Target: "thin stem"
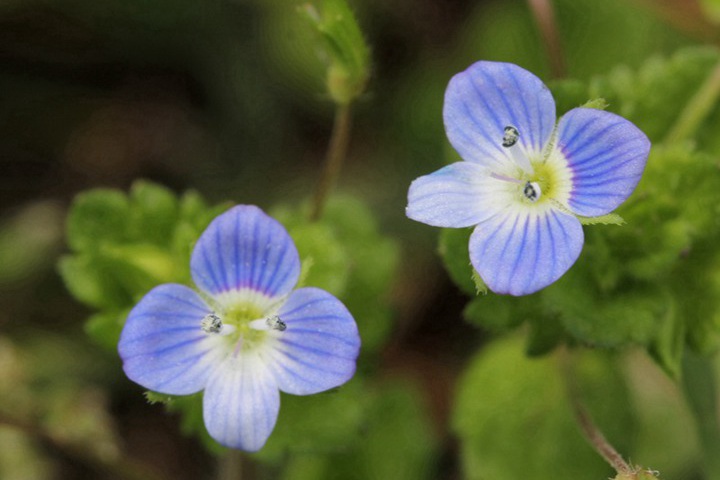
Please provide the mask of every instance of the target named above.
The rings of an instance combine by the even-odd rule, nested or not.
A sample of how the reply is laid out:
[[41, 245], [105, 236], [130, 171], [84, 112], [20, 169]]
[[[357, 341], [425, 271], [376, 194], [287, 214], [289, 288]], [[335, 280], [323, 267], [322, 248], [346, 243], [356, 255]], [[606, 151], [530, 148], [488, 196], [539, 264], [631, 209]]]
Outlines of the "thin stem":
[[243, 476], [243, 459], [242, 452], [235, 450], [230, 450], [220, 459], [218, 472], [217, 473], [217, 480], [241, 480]]
[[598, 454], [604, 458], [616, 471], [619, 474], [629, 474], [634, 473], [632, 469], [612, 445], [607, 440], [599, 429], [594, 423], [584, 406], [582, 405], [577, 397], [571, 396], [574, 412], [577, 420], [588, 442], [594, 447]]
[[620, 453], [610, 444], [601, 431], [593, 421], [590, 415], [581, 400], [578, 386], [575, 378], [571, 360], [568, 352], [564, 350], [561, 365], [566, 384], [567, 393], [576, 419], [586, 439], [601, 457], [616, 470], [617, 474], [632, 474], [633, 470], [622, 457]]
[[720, 95], [720, 62], [718, 62], [696, 94], [692, 97], [668, 132], [664, 140], [668, 143], [686, 139], [692, 135], [698, 127], [705, 119], [715, 105]]
[[315, 192], [310, 218], [313, 221], [317, 221], [322, 215], [327, 198], [332, 188], [336, 183], [339, 176], [349, 143], [351, 127], [351, 108], [350, 104], [345, 104], [337, 106], [331, 137], [326, 155], [325, 166]]
[[0, 425], [16, 429], [39, 440], [65, 455], [81, 462], [94, 470], [105, 472], [110, 474], [117, 478], [125, 480], [162, 480], [157, 474], [143, 465], [125, 458], [106, 458], [100, 455], [96, 455], [89, 449], [74, 445], [56, 436], [39, 425], [13, 417], [0, 411]]
[[559, 33], [552, 5], [550, 0], [528, 0], [528, 4], [532, 12], [541, 34], [546, 52], [550, 63], [551, 72], [552, 78], [562, 78], [566, 76], [566, 67], [564, 54], [561, 46]]

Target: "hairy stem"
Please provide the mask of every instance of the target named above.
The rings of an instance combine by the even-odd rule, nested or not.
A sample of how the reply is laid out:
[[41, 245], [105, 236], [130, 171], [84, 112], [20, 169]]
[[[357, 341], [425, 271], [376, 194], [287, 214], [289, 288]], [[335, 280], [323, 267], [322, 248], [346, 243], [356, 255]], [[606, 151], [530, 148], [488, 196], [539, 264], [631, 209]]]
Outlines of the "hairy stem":
[[75, 445], [61, 438], [48, 431], [41, 426], [12, 416], [4, 412], [0, 412], [0, 425], [18, 430], [40, 441], [61, 453], [78, 461], [90, 468], [99, 472], [105, 472], [116, 478], [126, 480], [161, 480], [160, 476], [143, 465], [129, 459], [120, 457], [110, 458], [93, 453], [92, 449], [84, 448], [79, 445]]
[[541, 34], [543, 42], [550, 63], [551, 71], [552, 78], [562, 78], [566, 76], [566, 70], [565, 59], [561, 43], [553, 8], [550, 0], [528, 0], [528, 4], [532, 12]]
[[586, 439], [601, 457], [619, 474], [625, 474], [629, 475], [633, 473], [633, 469], [629, 466], [618, 451], [610, 444], [596, 424], [593, 421], [582, 401], [572, 365], [572, 360], [568, 351], [564, 351], [561, 360], [561, 366], [566, 384], [567, 394], [575, 417], [582, 432]]
[[715, 105], [720, 95], [720, 62], [718, 62], [694, 96], [689, 101], [675, 122], [669, 130], [664, 140], [667, 143], [683, 140], [691, 136], [696, 131], [698, 127], [707, 117]]
[[324, 169], [316, 189], [313, 201], [310, 217], [311, 221], [317, 221], [322, 215], [327, 198], [331, 190], [337, 181], [347, 150], [350, 138], [351, 124], [351, 108], [350, 104], [344, 104], [337, 107], [331, 136], [326, 156]]

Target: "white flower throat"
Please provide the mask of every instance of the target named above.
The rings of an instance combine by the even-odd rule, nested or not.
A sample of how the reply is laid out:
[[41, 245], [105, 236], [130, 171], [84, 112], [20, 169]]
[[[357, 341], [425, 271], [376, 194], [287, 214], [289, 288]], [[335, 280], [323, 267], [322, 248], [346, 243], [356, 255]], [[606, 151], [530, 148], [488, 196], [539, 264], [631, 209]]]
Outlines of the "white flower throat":
[[[504, 128], [502, 140], [502, 146], [509, 151], [514, 162], [526, 175], [532, 177], [535, 172], [531, 162], [523, 152], [521, 152], [517, 143], [520, 137], [520, 132], [513, 126], [509, 125]], [[493, 172], [491, 176], [499, 180], [522, 185], [522, 195], [533, 204], [541, 198], [542, 190], [538, 182], [529, 180], [523, 181], [509, 176], [497, 174]]]

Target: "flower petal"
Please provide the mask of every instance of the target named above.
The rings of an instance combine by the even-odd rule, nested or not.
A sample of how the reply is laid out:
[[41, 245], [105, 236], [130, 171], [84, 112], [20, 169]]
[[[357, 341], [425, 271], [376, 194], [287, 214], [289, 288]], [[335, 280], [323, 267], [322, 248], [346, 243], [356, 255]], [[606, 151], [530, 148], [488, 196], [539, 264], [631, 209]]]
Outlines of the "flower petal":
[[130, 312], [119, 341], [118, 350], [123, 362], [124, 371], [130, 379], [146, 388], [166, 394], [181, 395], [196, 393], [204, 388], [211, 370], [226, 352], [220, 336], [205, 334], [201, 328], [201, 321], [211, 310], [195, 291], [185, 286], [176, 284], [163, 284], [151, 290]]
[[210, 435], [222, 445], [247, 451], [256, 451], [262, 448], [273, 429], [278, 416], [280, 401], [278, 388], [272, 375], [256, 349], [248, 352], [241, 351], [237, 357], [230, 357], [219, 366], [209, 381], [203, 397], [203, 415], [205, 425]]
[[549, 90], [535, 75], [513, 64], [481, 61], [472, 65], [452, 78], [446, 90], [443, 113], [446, 130], [449, 140], [464, 160], [475, 162], [494, 168], [501, 167], [513, 161], [510, 149], [502, 146], [505, 127], [512, 126], [520, 133], [517, 144], [525, 155], [540, 153], [553, 131], [556, 119], [555, 103]]
[[577, 218], [553, 208], [537, 209], [518, 207], [510, 208], [476, 227], [470, 239], [469, 248], [471, 262], [482, 278], [493, 292], [519, 296], [533, 293], [551, 284], [564, 274], [577, 259], [582, 248], [584, 237], [581, 225]]
[[294, 291], [277, 314], [287, 326], [283, 332], [273, 332], [276, 340], [270, 348], [264, 349], [263, 354], [282, 391], [297, 395], [307, 395], [334, 388], [346, 382], [354, 375], [360, 346], [360, 339], [355, 321], [343, 304], [328, 292], [315, 288], [304, 288]]
[[509, 197], [507, 193], [513, 184], [492, 178], [487, 168], [468, 162], [457, 162], [428, 175], [416, 179], [410, 186], [406, 213], [409, 218], [433, 226], [458, 228], [476, 225], [495, 214], [507, 205]]
[[576, 108], [565, 114], [559, 121], [557, 146], [566, 158], [573, 173], [573, 188], [570, 194], [569, 207], [576, 214], [586, 216], [599, 216], [609, 213], [629, 197], [639, 181], [645, 166], [650, 148], [650, 141], [634, 124], [615, 114], [599, 110], [583, 108]]
[[300, 267], [299, 256], [293, 241], [280, 223], [268, 216], [257, 207], [248, 205], [241, 205], [233, 208], [214, 219], [199, 239], [194, 249], [191, 261], [192, 276], [197, 286], [210, 295], [216, 295], [233, 290], [251, 289], [269, 297], [279, 296], [289, 293], [299, 279]]

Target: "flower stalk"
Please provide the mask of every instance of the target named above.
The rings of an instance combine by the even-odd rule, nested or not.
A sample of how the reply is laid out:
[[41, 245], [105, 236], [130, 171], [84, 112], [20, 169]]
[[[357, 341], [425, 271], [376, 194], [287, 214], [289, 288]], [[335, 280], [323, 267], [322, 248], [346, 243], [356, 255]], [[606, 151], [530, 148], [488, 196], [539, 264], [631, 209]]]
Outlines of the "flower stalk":
[[677, 120], [672, 126], [664, 139], [665, 143], [671, 143], [681, 141], [686, 139], [692, 135], [711, 112], [720, 96], [720, 62], [718, 62], [710, 73], [705, 81], [694, 96], [690, 100], [680, 114]]
[[538, 26], [549, 61], [551, 70], [552, 77], [558, 79], [566, 76], [566, 67], [563, 50], [560, 41], [559, 33], [552, 5], [550, 0], [528, 0], [528, 4]]
[[329, 193], [337, 182], [348, 148], [350, 138], [351, 126], [351, 103], [347, 104], [338, 104], [336, 109], [332, 132], [326, 155], [324, 168], [317, 186], [314, 195], [310, 217], [311, 221], [318, 221], [322, 215]]

